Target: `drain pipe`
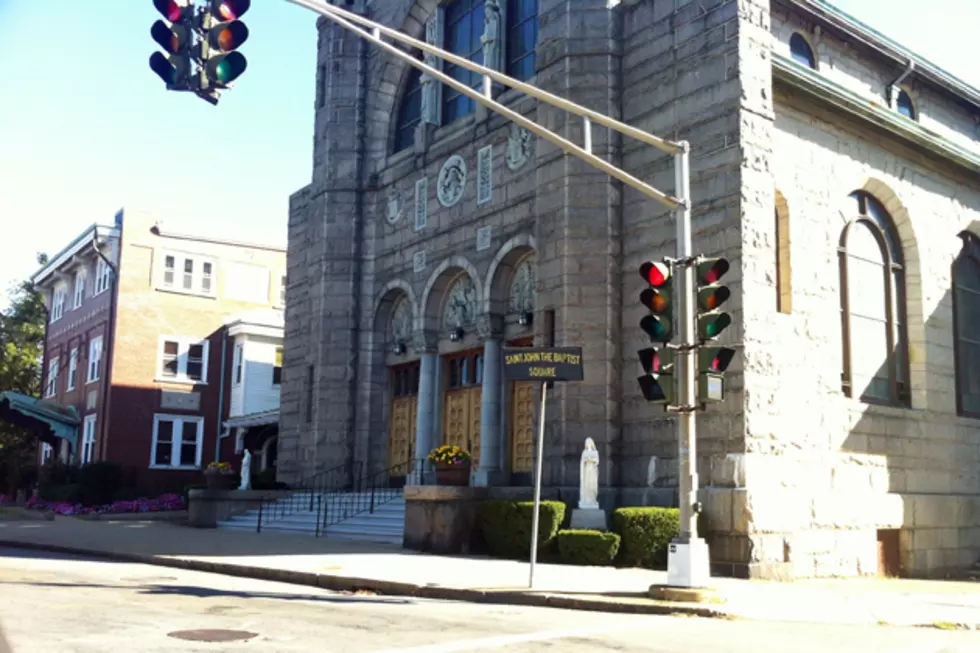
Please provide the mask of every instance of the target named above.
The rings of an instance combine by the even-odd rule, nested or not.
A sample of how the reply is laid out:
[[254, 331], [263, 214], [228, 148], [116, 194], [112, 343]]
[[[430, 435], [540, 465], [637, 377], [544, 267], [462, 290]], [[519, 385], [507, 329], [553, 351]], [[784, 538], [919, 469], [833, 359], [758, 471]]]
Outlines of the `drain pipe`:
[[887, 90], [888, 94], [888, 99], [890, 108], [895, 109], [899, 95], [901, 91], [900, 84], [915, 70], [915, 60], [909, 59], [907, 66], [903, 73], [889, 85]]
[[224, 431], [222, 424], [222, 418], [224, 407], [224, 397], [226, 376], [226, 359], [228, 330], [226, 325], [222, 332], [221, 343], [221, 366], [219, 386], [217, 417], [217, 431], [215, 455], [214, 460], [220, 462], [220, 449], [223, 439], [227, 438], [230, 433]]

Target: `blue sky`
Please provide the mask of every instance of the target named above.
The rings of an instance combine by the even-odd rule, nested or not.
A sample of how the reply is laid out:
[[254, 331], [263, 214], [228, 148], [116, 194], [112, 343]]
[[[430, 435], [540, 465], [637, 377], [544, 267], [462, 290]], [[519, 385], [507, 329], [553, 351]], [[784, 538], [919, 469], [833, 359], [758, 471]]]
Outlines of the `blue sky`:
[[[252, 34], [242, 49], [250, 67], [216, 107], [190, 95], [168, 91], [148, 67], [148, 58], [157, 46], [149, 36], [149, 26], [159, 17], [149, 0], [0, 0], [0, 223], [7, 229], [0, 253], [0, 290], [34, 272], [36, 251], [56, 252], [92, 222], [109, 222], [120, 206], [149, 210], [175, 229], [208, 235], [231, 234], [240, 239], [285, 244], [288, 196], [308, 182], [311, 169], [316, 35], [314, 14], [281, 0], [257, 0], [244, 18]], [[839, 0], [836, 5], [975, 86], [980, 86], [980, 70], [971, 59], [973, 31], [980, 22], [980, 3], [976, 0]]]

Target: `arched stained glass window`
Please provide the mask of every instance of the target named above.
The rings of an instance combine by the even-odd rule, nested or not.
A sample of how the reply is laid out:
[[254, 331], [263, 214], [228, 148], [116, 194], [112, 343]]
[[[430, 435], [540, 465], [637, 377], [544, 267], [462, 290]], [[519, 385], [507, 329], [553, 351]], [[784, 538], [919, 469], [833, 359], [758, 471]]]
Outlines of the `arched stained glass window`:
[[414, 135], [421, 118], [421, 71], [413, 67], [409, 72], [409, 79], [404, 92], [399, 110], [394, 141], [394, 151], [397, 152], [412, 146], [414, 142]]
[[971, 232], [965, 231], [959, 235], [965, 243], [953, 266], [954, 346], [956, 374], [957, 408], [959, 414], [980, 419], [980, 238]]

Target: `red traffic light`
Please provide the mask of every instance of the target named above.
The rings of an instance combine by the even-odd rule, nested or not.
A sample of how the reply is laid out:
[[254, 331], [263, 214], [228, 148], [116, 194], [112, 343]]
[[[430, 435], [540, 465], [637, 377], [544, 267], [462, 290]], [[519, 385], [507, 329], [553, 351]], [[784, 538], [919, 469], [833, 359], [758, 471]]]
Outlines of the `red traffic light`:
[[213, 0], [212, 5], [212, 10], [223, 20], [234, 20], [238, 19], [247, 12], [250, 7], [250, 0]]
[[723, 258], [710, 259], [699, 265], [697, 271], [701, 282], [707, 284], [713, 284], [719, 281], [730, 269], [730, 265], [727, 259]]
[[662, 287], [670, 278], [670, 270], [668, 266], [660, 262], [647, 261], [640, 266], [639, 273], [641, 277], [648, 283], [655, 287]]
[[171, 22], [175, 22], [179, 20], [183, 9], [173, 0], [154, 0], [153, 3], [158, 12]]
[[735, 349], [724, 347], [706, 347], [699, 350], [699, 368], [703, 371], [708, 371], [721, 373], [726, 371], [734, 357], [736, 353]]

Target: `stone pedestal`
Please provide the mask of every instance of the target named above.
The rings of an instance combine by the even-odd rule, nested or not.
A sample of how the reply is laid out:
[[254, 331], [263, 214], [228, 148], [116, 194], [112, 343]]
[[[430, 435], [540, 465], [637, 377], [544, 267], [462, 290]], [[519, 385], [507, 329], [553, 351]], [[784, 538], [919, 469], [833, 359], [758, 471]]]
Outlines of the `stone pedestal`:
[[191, 489], [188, 494], [188, 526], [203, 528], [216, 528], [218, 522], [227, 520], [231, 517], [258, 508], [260, 504], [273, 498], [282, 498], [289, 495], [289, 491], [276, 491]]
[[440, 554], [453, 554], [468, 553], [474, 529], [477, 503], [487, 498], [487, 487], [435, 486], [406, 486], [404, 490], [405, 506], [405, 525], [403, 546], [408, 549]]
[[608, 530], [608, 522], [606, 512], [601, 509], [574, 509], [572, 513], [570, 527], [574, 530], [593, 530], [604, 531]]

